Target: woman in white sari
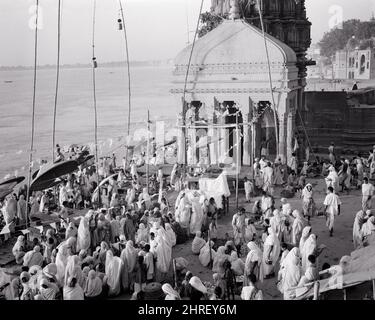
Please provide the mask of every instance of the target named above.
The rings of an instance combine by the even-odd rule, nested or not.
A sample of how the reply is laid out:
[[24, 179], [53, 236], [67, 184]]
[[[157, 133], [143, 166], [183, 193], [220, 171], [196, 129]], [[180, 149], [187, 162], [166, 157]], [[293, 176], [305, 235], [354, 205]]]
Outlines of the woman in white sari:
[[94, 270], [90, 270], [88, 276], [84, 290], [85, 297], [91, 300], [97, 299], [101, 296], [103, 284], [101, 279], [99, 278]]
[[203, 209], [201, 204], [199, 201], [199, 197], [194, 197], [192, 200], [192, 210], [190, 222], [190, 234], [196, 234], [196, 232], [201, 231], [203, 219]]
[[163, 280], [167, 275], [171, 265], [172, 255], [172, 246], [170, 242], [169, 243], [169, 238], [167, 233], [162, 227], [158, 229], [156, 240], [157, 244], [155, 251], [156, 259], [156, 272], [157, 280]]
[[283, 228], [284, 222], [283, 218], [279, 210], [278, 211], [277, 209], [273, 211], [273, 216], [270, 220], [270, 225], [281, 242]]
[[245, 263], [244, 274], [244, 286], [248, 285], [248, 276], [253, 273], [256, 277], [256, 278], [263, 282], [262, 263], [262, 258], [263, 254], [261, 250], [254, 241], [250, 241], [247, 245], [249, 252], [247, 255]]
[[81, 287], [84, 287], [84, 279], [82, 271], [80, 264], [80, 260], [78, 256], [74, 255], [67, 258], [67, 264], [65, 270], [65, 276], [64, 285], [68, 285], [68, 280], [71, 278], [76, 278], [78, 283]]
[[190, 216], [190, 207], [187, 199], [185, 195], [182, 195], [181, 198], [180, 203], [179, 201], [178, 207], [175, 213], [175, 217], [176, 221], [180, 224], [182, 228], [187, 229], [189, 228]]
[[64, 286], [63, 293], [63, 299], [66, 300], [84, 300], [84, 294], [83, 290], [79, 285], [77, 282], [77, 279], [73, 278], [69, 278], [67, 282], [67, 285]]
[[120, 279], [121, 281], [122, 260], [118, 257], [114, 256], [111, 250], [108, 250], [107, 253], [105, 265], [105, 272], [107, 279], [107, 284], [109, 287], [108, 295], [111, 297], [117, 296], [120, 294], [121, 288], [121, 284]]
[[317, 260], [318, 255], [317, 248], [317, 236], [314, 234], [310, 234], [308, 238], [305, 242], [302, 251], [300, 251], [301, 256], [302, 260], [302, 272], [305, 273], [309, 264], [308, 259], [309, 255], [314, 255]]
[[89, 219], [86, 217], [82, 217], [78, 228], [77, 243], [77, 252], [79, 252], [82, 250], [84, 250], [88, 251], [90, 247], [91, 241], [89, 226]]
[[197, 231], [195, 237], [192, 243], [192, 250], [193, 254], [197, 255], [199, 254], [201, 249], [203, 248], [206, 243], [206, 242], [201, 236], [201, 231]]
[[209, 264], [211, 260], [210, 259], [210, 251], [209, 246], [211, 246], [211, 257], [212, 261], [215, 259], [216, 255], [216, 253], [214, 249], [212, 249], [214, 245], [214, 242], [212, 241], [208, 241], [205, 245], [200, 251], [199, 258], [200, 263], [205, 267], [207, 267]]
[[123, 289], [132, 288], [133, 285], [135, 280], [134, 271], [136, 264], [137, 260], [137, 256], [138, 254], [136, 249], [134, 248], [133, 243], [130, 239], [126, 244], [126, 246], [123, 250], [120, 257], [123, 262], [123, 273], [122, 277]]
[[272, 228], [268, 228], [268, 232], [269, 234], [265, 241], [264, 246], [262, 264], [264, 278], [270, 278], [274, 276], [275, 272], [275, 266], [279, 258], [281, 249], [280, 246], [280, 242], [277, 236]]
[[355, 249], [359, 247], [362, 243], [363, 236], [362, 233], [362, 227], [365, 222], [366, 213], [362, 210], [360, 210], [356, 215], [353, 226], [353, 241], [354, 247]]
[[295, 246], [299, 246], [300, 239], [302, 235], [302, 231], [305, 226], [305, 220], [302, 215], [298, 210], [294, 210], [292, 214], [295, 219], [294, 219], [292, 227], [292, 244]]
[[373, 216], [372, 216], [366, 221], [368, 222], [364, 223], [361, 229], [361, 232], [363, 237], [367, 237], [374, 233], [375, 233], [375, 217]]
[[171, 285], [168, 283], [164, 284], [163, 283], [162, 289], [165, 295], [166, 295], [165, 300], [181, 300], [181, 298], [177, 291], [173, 289]]
[[68, 259], [68, 247], [66, 243], [64, 243], [59, 247], [58, 248], [58, 252], [56, 256], [56, 260], [55, 263], [57, 267], [57, 279], [60, 284], [63, 285], [65, 277], [65, 270], [67, 265]]
[[295, 247], [289, 253], [285, 259], [283, 263], [283, 268], [281, 271], [281, 282], [280, 287], [284, 296], [284, 300], [291, 300], [295, 295], [295, 290], [288, 290], [294, 287], [298, 286], [300, 280], [302, 275], [301, 273], [299, 249]]
[[[230, 256], [225, 253], [226, 249], [226, 247], [224, 246], [220, 246], [222, 247], [219, 247], [213, 259], [213, 264], [212, 271], [222, 276], [224, 275], [225, 271], [224, 267], [224, 263], [227, 259], [228, 261], [230, 260]], [[209, 255], [209, 250], [208, 253]]]
[[140, 222], [135, 239], [136, 240], [136, 244], [143, 242], [147, 243], [149, 239], [149, 234], [148, 230], [144, 224]]
[[166, 223], [165, 226], [165, 230], [168, 235], [169, 239], [169, 241], [172, 247], [174, 247], [176, 244], [176, 235], [171, 226], [169, 223]]
[[299, 247], [300, 253], [302, 253], [304, 245], [309, 236], [310, 236], [312, 229], [310, 226], [308, 226], [304, 228], [302, 232], [301, 238], [299, 243]]

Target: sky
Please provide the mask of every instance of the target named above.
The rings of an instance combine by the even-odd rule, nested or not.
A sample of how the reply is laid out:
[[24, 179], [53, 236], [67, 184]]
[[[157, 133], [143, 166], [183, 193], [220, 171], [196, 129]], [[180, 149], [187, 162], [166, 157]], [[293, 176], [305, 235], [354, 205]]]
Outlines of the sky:
[[[130, 59], [134, 61], [155, 60], [162, 60], [174, 58], [186, 45], [188, 40], [188, 29], [190, 41], [192, 41], [200, 7], [201, 0], [122, 0], [125, 12], [125, 18], [128, 36]], [[0, 0], [0, 66], [33, 65], [34, 30], [29, 26], [33, 19], [33, 6], [36, 0]], [[61, 59], [62, 64], [87, 63], [91, 62], [93, 0], [63, 0], [62, 42]], [[355, 18], [367, 20], [375, 13], [375, 0], [306, 0], [307, 14], [312, 24], [312, 36], [313, 42], [318, 42], [326, 31], [338, 20]], [[123, 33], [118, 30], [119, 6], [118, 0], [97, 0], [97, 8], [96, 32], [95, 36], [97, 61], [101, 62], [120, 61], [124, 60], [125, 48]], [[39, 65], [50, 64], [55, 64], [57, 48], [57, 6], [58, 0], [40, 0], [42, 26], [39, 31], [38, 60]], [[204, 11], [208, 11], [212, 0], [204, 0]]]

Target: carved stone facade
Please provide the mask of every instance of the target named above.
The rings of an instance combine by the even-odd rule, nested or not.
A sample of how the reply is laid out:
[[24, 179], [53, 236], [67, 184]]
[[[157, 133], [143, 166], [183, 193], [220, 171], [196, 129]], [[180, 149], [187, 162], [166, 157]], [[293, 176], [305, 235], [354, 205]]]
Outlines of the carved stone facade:
[[[306, 13], [305, 0], [239, 0], [240, 10], [240, 17], [249, 23], [261, 29], [259, 13], [257, 2], [259, 1], [264, 22], [265, 32], [271, 35], [287, 45], [295, 51], [298, 60], [297, 65], [299, 69], [301, 80], [307, 76], [307, 66], [312, 63], [306, 59], [306, 53], [311, 44], [311, 23], [308, 19]], [[225, 17], [229, 16], [231, 0], [212, 0], [211, 11], [217, 15]]]
[[[172, 92], [176, 99], [176, 104], [183, 102], [183, 110], [179, 118], [180, 131], [179, 138], [179, 163], [197, 164], [206, 156], [207, 164], [216, 164], [222, 162], [228, 157], [244, 165], [251, 165], [254, 158], [264, 155], [274, 159], [278, 155], [285, 161], [293, 150], [294, 122], [296, 106], [301, 104], [303, 86], [297, 64], [296, 52], [284, 43], [267, 34], [266, 39], [270, 62], [268, 63], [263, 35], [259, 29], [241, 19], [235, 19], [225, 21], [216, 28], [195, 42], [185, 93], [184, 92], [185, 79], [192, 46], [187, 47], [176, 57]], [[276, 132], [279, 132], [279, 144], [276, 145]], [[231, 15], [235, 17], [237, 12], [233, 11]], [[270, 88], [271, 83], [273, 90], [273, 98]], [[238, 127], [236, 123], [236, 113], [238, 117]]]

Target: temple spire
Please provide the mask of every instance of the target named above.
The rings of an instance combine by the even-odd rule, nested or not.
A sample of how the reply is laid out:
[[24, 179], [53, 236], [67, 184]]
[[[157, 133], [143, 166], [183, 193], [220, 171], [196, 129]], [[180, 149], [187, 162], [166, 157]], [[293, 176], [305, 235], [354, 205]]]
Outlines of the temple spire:
[[240, 19], [240, 15], [239, 4], [238, 0], [231, 0], [231, 8], [229, 14], [229, 19], [232, 20]]

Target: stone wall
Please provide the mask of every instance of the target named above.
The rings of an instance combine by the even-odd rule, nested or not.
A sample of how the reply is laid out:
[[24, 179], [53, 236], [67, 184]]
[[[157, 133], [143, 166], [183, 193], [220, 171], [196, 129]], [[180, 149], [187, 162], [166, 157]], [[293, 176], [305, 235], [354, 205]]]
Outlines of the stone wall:
[[[337, 149], [341, 154], [356, 154], [358, 151], [363, 152], [368, 152], [375, 143], [375, 106], [365, 106], [351, 107], [348, 103], [349, 94], [346, 92], [304, 92], [304, 106], [299, 112], [302, 118], [297, 117], [296, 122], [300, 139], [300, 143], [303, 147], [307, 142], [304, 126], [308, 134], [309, 139], [315, 153], [327, 154], [327, 149], [331, 142], [334, 142]], [[302, 125], [301, 118], [304, 121]]]

